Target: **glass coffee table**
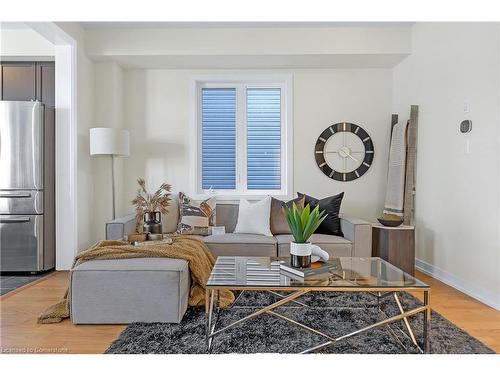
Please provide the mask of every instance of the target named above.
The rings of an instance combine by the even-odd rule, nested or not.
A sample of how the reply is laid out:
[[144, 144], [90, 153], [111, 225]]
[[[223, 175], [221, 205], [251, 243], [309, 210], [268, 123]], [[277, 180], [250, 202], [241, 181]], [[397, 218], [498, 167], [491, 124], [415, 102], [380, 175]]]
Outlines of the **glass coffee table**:
[[[206, 308], [207, 320], [206, 335], [208, 350], [211, 350], [212, 342], [217, 335], [232, 328], [241, 323], [262, 314], [270, 314], [324, 338], [325, 342], [305, 350], [300, 353], [309, 353], [378, 327], [385, 326], [392, 331], [390, 323], [403, 321], [405, 330], [404, 334], [408, 336], [421, 353], [429, 353], [429, 336], [431, 309], [430, 304], [430, 286], [422, 282], [382, 259], [377, 257], [366, 258], [342, 257], [329, 259], [337, 264], [334, 271], [303, 279], [280, 270], [280, 262], [290, 262], [285, 258], [218, 256], [206, 286]], [[275, 310], [289, 303], [301, 308], [315, 308], [296, 300], [301, 296], [312, 292], [366, 292], [376, 296], [380, 312], [380, 299], [393, 296], [399, 310], [399, 314], [392, 316], [383, 315], [383, 319], [365, 327], [338, 337], [334, 337], [290, 318]], [[234, 307], [237, 299], [245, 292], [268, 292], [279, 298], [277, 302], [261, 308], [223, 327], [217, 327], [218, 305], [218, 290], [242, 291], [228, 309]], [[396, 292], [423, 292], [423, 304], [408, 311], [404, 309]], [[424, 320], [421, 342], [418, 342], [407, 317], [423, 313]]]

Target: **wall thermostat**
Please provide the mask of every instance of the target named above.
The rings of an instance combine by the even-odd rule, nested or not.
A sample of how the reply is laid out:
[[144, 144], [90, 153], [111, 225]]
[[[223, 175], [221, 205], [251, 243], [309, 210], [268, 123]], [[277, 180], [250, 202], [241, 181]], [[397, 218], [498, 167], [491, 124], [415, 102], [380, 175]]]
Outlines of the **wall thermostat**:
[[461, 122], [460, 127], [460, 132], [463, 133], [467, 133], [471, 131], [472, 127], [472, 121], [470, 120], [465, 120]]

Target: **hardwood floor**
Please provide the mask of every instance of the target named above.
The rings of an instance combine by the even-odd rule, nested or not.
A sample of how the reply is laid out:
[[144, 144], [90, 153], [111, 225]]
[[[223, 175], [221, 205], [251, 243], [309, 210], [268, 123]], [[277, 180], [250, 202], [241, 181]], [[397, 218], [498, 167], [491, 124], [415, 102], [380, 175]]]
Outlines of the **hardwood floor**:
[[29, 352], [70, 353], [103, 353], [126, 326], [122, 325], [74, 325], [68, 320], [55, 324], [37, 324], [36, 320], [39, 313], [52, 304], [56, 302], [64, 295], [68, 281], [68, 272], [56, 272], [50, 276], [0, 297], [1, 321], [0, 325], [1, 349], [4, 353], [29, 350]]
[[[431, 286], [431, 295], [430, 300], [432, 309], [437, 312], [472, 336], [482, 342], [497, 353], [500, 353], [500, 312], [433, 278], [429, 276], [417, 271], [415, 276], [422, 281]], [[414, 294], [417, 298], [421, 299], [421, 295]]]
[[[69, 320], [56, 324], [40, 325], [36, 323], [36, 316], [48, 306], [56, 302], [64, 294], [68, 279], [68, 272], [55, 272], [47, 277], [0, 297], [1, 320], [0, 327], [0, 350], [4, 353], [26, 352], [41, 353], [103, 353], [125, 327], [125, 325], [72, 325]], [[432, 286], [431, 299], [432, 308], [500, 354], [500, 312], [481, 303], [446, 285], [422, 273], [417, 273], [417, 277], [426, 282]]]

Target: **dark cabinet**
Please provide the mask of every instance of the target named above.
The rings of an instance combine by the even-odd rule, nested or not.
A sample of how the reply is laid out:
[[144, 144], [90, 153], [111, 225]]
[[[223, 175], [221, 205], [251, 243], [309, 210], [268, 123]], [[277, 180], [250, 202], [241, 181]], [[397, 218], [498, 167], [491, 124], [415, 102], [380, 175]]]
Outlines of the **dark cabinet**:
[[46, 62], [48, 63], [42, 62], [44, 63], [36, 63], [36, 98], [40, 101], [45, 104], [46, 107], [55, 107], [55, 67], [54, 63]]
[[35, 100], [36, 98], [36, 65], [33, 63], [2, 63], [1, 69], [2, 81], [1, 79], [2, 86], [1, 88], [2, 100], [24, 101]]
[[414, 227], [405, 225], [397, 227], [387, 227], [377, 224], [372, 224], [372, 256], [380, 257], [407, 273], [414, 276], [415, 272], [415, 234]]
[[47, 107], [55, 107], [55, 64], [52, 62], [2, 62], [0, 66], [0, 100], [26, 101], [35, 100], [39, 100]]

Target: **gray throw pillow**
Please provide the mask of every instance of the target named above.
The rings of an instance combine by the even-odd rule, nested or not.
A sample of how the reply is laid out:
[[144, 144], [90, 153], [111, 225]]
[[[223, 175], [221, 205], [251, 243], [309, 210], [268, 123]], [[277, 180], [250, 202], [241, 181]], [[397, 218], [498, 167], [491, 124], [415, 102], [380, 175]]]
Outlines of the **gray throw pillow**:
[[299, 197], [287, 202], [272, 198], [271, 207], [270, 228], [273, 235], [282, 234], [291, 234], [291, 232], [285, 216], [283, 210], [284, 205], [291, 208], [294, 202], [300, 210], [304, 207], [304, 203], [305, 197]]

